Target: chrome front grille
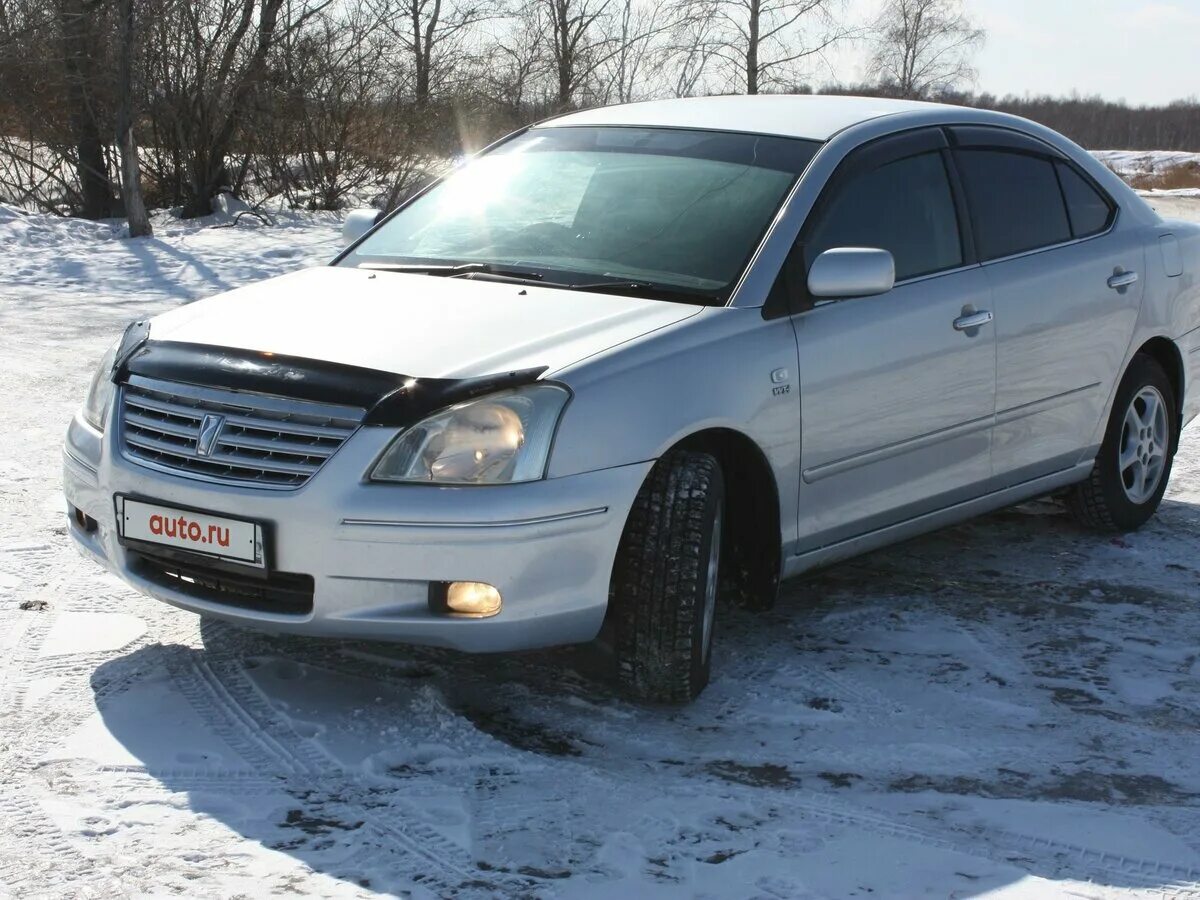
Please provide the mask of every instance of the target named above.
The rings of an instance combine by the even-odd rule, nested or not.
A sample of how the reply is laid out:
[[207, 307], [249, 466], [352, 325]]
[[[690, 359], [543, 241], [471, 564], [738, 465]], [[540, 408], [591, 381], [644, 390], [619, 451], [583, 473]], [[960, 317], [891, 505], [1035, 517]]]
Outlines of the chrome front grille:
[[202, 479], [267, 488], [288, 489], [302, 486], [358, 427], [365, 413], [363, 409], [166, 382], [133, 375], [121, 389], [121, 443], [126, 457], [140, 464]]

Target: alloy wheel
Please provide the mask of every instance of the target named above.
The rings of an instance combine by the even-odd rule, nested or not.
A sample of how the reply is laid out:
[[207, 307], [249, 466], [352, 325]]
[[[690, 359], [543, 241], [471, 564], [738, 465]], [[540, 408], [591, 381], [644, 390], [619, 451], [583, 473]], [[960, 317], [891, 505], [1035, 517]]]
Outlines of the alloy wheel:
[[1125, 415], [1119, 449], [1118, 467], [1125, 494], [1132, 503], [1141, 505], [1151, 499], [1157, 490], [1163, 474], [1168, 451], [1169, 434], [1167, 406], [1157, 387], [1146, 385], [1133, 396]]

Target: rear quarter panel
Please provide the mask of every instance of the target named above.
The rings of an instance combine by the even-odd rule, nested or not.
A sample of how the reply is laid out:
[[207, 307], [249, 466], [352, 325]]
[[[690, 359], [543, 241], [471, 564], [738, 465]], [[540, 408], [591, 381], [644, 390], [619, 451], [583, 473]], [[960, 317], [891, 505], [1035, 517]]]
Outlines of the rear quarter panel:
[[1186, 424], [1200, 414], [1200, 224], [1166, 219], [1148, 232], [1145, 267], [1147, 276], [1138, 333], [1131, 352], [1152, 336], [1163, 335], [1174, 339], [1182, 356], [1184, 375], [1183, 419]]

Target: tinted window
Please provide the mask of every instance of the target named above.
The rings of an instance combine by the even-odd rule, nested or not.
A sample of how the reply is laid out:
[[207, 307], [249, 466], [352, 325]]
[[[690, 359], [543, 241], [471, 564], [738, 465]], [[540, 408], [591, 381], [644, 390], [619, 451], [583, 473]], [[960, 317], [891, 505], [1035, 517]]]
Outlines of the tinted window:
[[980, 259], [994, 259], [1070, 240], [1072, 234], [1053, 162], [1046, 158], [1014, 152], [966, 149], [958, 151], [956, 156], [970, 205]]
[[839, 247], [871, 247], [889, 250], [895, 258], [897, 281], [962, 265], [963, 257], [955, 207], [944, 163], [939, 153], [931, 152], [892, 162], [857, 176], [839, 188], [828, 206], [823, 209], [805, 245], [806, 260], [809, 264], [824, 250]]
[[1071, 166], [1065, 163], [1057, 163], [1060, 181], [1067, 206], [1073, 235], [1077, 238], [1093, 235], [1106, 229], [1111, 219], [1112, 208], [1108, 200], [1099, 191]]

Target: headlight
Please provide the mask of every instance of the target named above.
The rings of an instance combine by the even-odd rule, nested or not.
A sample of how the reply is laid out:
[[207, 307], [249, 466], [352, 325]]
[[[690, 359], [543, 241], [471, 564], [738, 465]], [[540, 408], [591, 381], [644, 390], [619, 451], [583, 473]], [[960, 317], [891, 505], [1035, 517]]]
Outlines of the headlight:
[[495, 484], [531, 481], [543, 478], [557, 421], [570, 395], [564, 388], [548, 384], [538, 384], [460, 403], [422, 421], [398, 436], [370, 473], [371, 480], [457, 484]]
[[103, 431], [109, 408], [115, 393], [115, 386], [112, 380], [114, 362], [120, 343], [118, 340], [105, 354], [92, 378], [82, 411], [85, 420], [97, 430]]

